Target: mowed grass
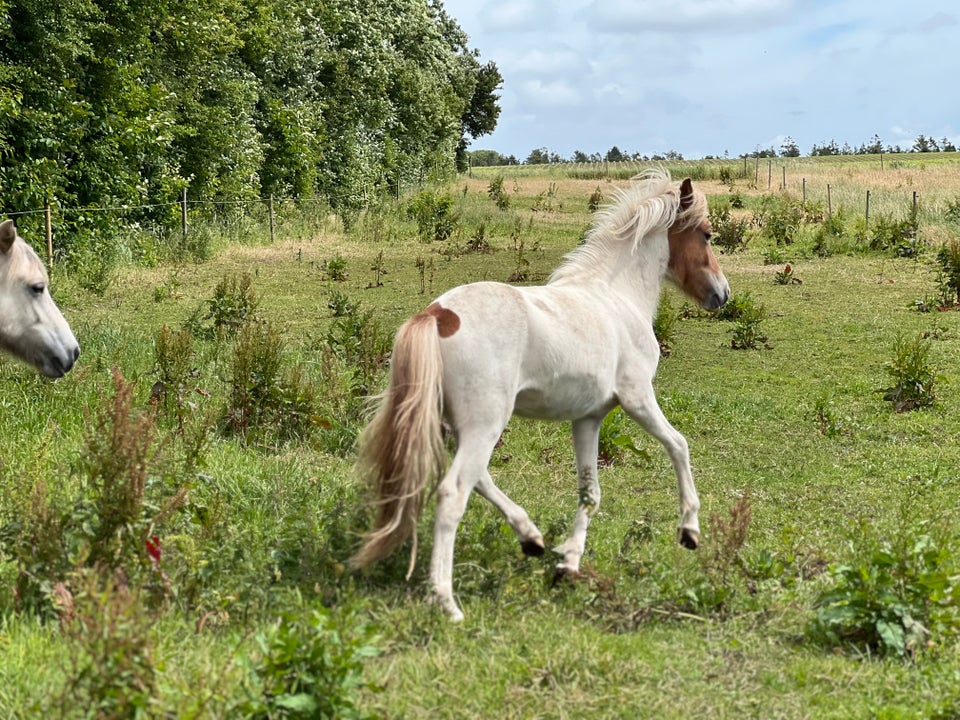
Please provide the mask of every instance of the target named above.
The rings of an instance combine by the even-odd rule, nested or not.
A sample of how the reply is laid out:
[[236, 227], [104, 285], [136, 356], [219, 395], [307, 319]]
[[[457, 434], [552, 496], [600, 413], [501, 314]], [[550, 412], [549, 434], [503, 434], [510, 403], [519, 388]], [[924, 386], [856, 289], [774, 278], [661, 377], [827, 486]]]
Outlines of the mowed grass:
[[[752, 235], [744, 252], [719, 256], [735, 294], [747, 292], [766, 309], [766, 347], [732, 350], [732, 323], [696, 311], [672, 288], [667, 293], [678, 319], [655, 385], [665, 414], [687, 438], [701, 503], [702, 548], [694, 554], [676, 545], [677, 485], [666, 453], [630, 422], [622, 425], [643, 455], [626, 454], [599, 472], [603, 498], [590, 529], [581, 578], [554, 583], [553, 558], [525, 559], [512, 533], [490, 504], [473, 497], [457, 538], [455, 588], [467, 620], [451, 626], [424, 597], [433, 529], [429, 511], [421, 523], [419, 562], [409, 583], [404, 580], [410, 550], [366, 573], [344, 567], [365, 524], [364, 495], [351, 470], [352, 455], [324, 452], [325, 423], [301, 440], [254, 446], [212, 428], [198, 476], [179, 478], [190, 489], [190, 513], [162, 542], [172, 591], [146, 632], [157, 673], [146, 716], [240, 717], [242, 700], [257, 689], [248, 666], [264, 652], [255, 639], [291, 606], [321, 604], [375, 629], [380, 655], [364, 663], [363, 678], [378, 687], [359, 696], [362, 709], [382, 717], [784, 717], [954, 717], [960, 710], [960, 652], [951, 633], [939, 632], [905, 659], [823, 642], [810, 630], [820, 594], [835, 583], [830, 568], [862, 559], [871, 543], [932, 535], [943, 542], [946, 568], [960, 574], [957, 513], [960, 419], [960, 315], [954, 312], [917, 313], [912, 303], [935, 292], [934, 247], [913, 260], [863, 252], [823, 258], [811, 253], [809, 236], [780, 249], [802, 283], [775, 285], [769, 242]], [[289, 362], [299, 361], [325, 389], [322, 349], [332, 324], [331, 292], [358, 302], [385, 334], [450, 286], [481, 279], [505, 281], [522, 267], [532, 282], [543, 281], [589, 227], [587, 201], [598, 185], [608, 200], [618, 182], [504, 175], [511, 207], [501, 212], [487, 196], [489, 179], [476, 173], [447, 187], [460, 214], [457, 229], [448, 240], [422, 243], [401, 208], [359, 221], [347, 234], [332, 219], [269, 243], [223, 246], [211, 262], [123, 269], [101, 298], [82, 291], [71, 277], [54, 273], [55, 292], [84, 349], [78, 368], [54, 384], [5, 359], [0, 362], [0, 523], [12, 534], [18, 513], [30, 512], [33, 488], [43, 480], [52, 505], [68, 508], [87, 482], [80, 463], [89, 426], [113, 391], [113, 367], [135, 384], [138, 407], [147, 407], [155, 376], [154, 337], [163, 324], [178, 328], [205, 303], [224, 274], [251, 273], [262, 316], [282, 329]], [[14, 554], [8, 546], [0, 556], [0, 717], [31, 717], [43, 709], [72, 718], [95, 713], [69, 704], [76, 646], [51, 612], [16, 611]], [[500, 487], [529, 511], [550, 544], [562, 541], [569, 529], [577, 498], [568, 425], [514, 419], [493, 456], [490, 470]], [[931, 362], [943, 372], [933, 407], [899, 414], [883, 396], [896, 337], [929, 334]], [[957, 167], [908, 167], [926, 205], [920, 236], [937, 243], [958, 235], [943, 213], [960, 192]], [[231, 343], [201, 348], [191, 413], [222, 412]], [[858, 190], [906, 181], [875, 180], [873, 166], [820, 166], [819, 180]], [[751, 509], [746, 542], [734, 548], [726, 533], [738, 502]], [[323, 268], [335, 256], [346, 260], [347, 279], [331, 281]], [[492, 252], [465, 251], [481, 224]], [[700, 184], [713, 196], [730, 193], [727, 187], [709, 179]], [[171, 434], [176, 422], [161, 415], [157, 435]], [[736, 184], [751, 199], [766, 191]]]

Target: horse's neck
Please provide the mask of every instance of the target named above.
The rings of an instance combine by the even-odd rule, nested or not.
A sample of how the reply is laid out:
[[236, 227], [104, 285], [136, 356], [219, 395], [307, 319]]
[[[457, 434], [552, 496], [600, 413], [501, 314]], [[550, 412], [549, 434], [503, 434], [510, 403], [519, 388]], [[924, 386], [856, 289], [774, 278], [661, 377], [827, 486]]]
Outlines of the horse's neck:
[[638, 313], [647, 321], [652, 321], [656, 314], [668, 261], [668, 249], [667, 244], [644, 241], [635, 249], [624, 248], [612, 257], [608, 276], [604, 280], [608, 293], [613, 294], [635, 308]]

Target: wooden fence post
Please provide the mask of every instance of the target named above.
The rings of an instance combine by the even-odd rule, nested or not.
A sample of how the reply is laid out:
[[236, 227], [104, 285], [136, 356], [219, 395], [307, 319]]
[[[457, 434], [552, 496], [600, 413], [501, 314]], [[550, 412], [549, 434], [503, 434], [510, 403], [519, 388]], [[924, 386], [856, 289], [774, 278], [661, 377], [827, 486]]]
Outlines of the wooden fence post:
[[768, 190], [770, 190], [772, 186], [772, 159], [768, 159]]
[[187, 236], [187, 190], [185, 187], [182, 192], [181, 209], [182, 236], [185, 240]]
[[870, 192], [869, 188], [866, 192], [866, 199], [865, 220], [868, 225], [869, 223], [870, 201]]
[[802, 197], [804, 204], [806, 201], [806, 183], [805, 178], [802, 178]]
[[828, 213], [828, 217], [832, 216], [831, 190], [830, 184], [827, 184], [827, 191]]
[[275, 243], [274, 242], [274, 196], [272, 192], [269, 197], [269, 218], [270, 240], [271, 244]]
[[45, 223], [46, 253], [47, 251], [47, 264], [48, 268], [52, 268], [53, 264], [52, 224], [51, 207], [49, 200], [47, 200], [44, 207]]

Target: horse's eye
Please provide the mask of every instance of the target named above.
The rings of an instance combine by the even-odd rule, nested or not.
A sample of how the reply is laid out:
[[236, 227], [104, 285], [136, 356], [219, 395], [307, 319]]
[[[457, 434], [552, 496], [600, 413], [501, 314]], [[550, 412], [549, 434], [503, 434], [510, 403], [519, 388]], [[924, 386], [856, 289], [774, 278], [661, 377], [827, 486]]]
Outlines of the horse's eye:
[[42, 295], [46, 288], [45, 284], [41, 282], [37, 283], [33, 283], [30, 287], [31, 292], [36, 296]]
[[708, 231], [704, 232], [705, 237], [705, 241], [709, 243], [712, 236], [712, 232]]

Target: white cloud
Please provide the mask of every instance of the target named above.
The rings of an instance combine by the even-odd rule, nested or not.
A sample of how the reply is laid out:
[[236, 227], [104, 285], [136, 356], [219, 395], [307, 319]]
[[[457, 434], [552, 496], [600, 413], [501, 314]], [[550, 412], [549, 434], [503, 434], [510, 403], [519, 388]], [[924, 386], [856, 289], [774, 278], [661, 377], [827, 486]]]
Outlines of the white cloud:
[[517, 33], [546, 29], [552, 26], [556, 13], [554, 5], [547, 0], [504, 0], [497, 2], [487, 2], [478, 15], [481, 26], [487, 31]]
[[581, 104], [582, 96], [577, 90], [562, 80], [544, 82], [539, 80], [528, 80], [521, 83], [518, 94], [520, 101], [526, 106], [545, 108], [574, 107]]
[[679, 2], [672, 0], [592, 0], [583, 13], [590, 28], [598, 31], [611, 33], [719, 31], [747, 31], [789, 20], [794, 10], [795, 0], [706, 0]]

